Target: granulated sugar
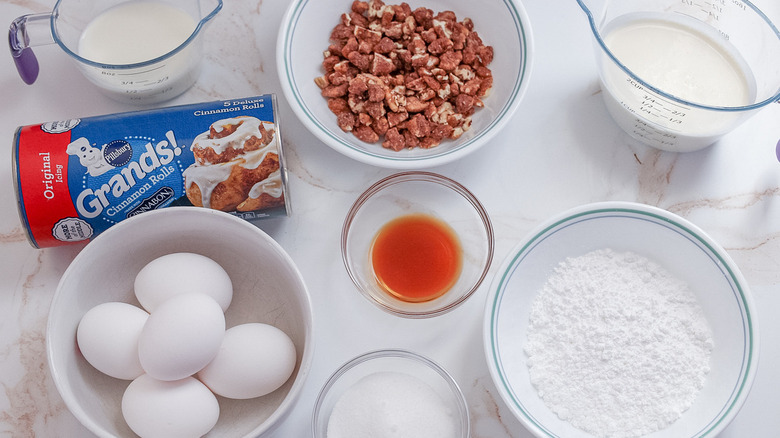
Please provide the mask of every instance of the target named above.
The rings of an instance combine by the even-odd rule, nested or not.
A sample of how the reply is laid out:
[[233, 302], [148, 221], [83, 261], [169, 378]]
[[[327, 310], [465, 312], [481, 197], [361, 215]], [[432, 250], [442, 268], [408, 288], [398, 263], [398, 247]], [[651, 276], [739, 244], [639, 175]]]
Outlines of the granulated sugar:
[[329, 418], [327, 429], [327, 438], [453, 438], [457, 436], [456, 417], [436, 391], [423, 381], [413, 376], [398, 372], [377, 372], [364, 377], [347, 390], [337, 401]]
[[712, 333], [699, 304], [687, 284], [675, 278], [659, 265], [639, 255], [604, 249], [568, 259], [558, 265], [532, 304], [525, 350], [531, 381], [546, 405], [562, 419], [596, 436], [615, 438], [641, 436], [667, 427], [679, 418], [691, 405], [705, 382], [713, 346]]

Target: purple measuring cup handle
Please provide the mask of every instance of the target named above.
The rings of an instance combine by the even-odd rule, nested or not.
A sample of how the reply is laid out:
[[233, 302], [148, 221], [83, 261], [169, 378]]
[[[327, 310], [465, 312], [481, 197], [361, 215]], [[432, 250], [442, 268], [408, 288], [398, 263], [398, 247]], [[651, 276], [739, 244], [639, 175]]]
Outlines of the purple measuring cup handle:
[[17, 53], [12, 53], [17, 70], [23, 81], [27, 84], [33, 84], [37, 78], [39, 71], [39, 65], [36, 57], [31, 48], [28, 47], [23, 49]]
[[[32, 50], [28, 26], [29, 24], [46, 22], [51, 14], [32, 14], [19, 17], [12, 22], [9, 29], [8, 37], [10, 50], [19, 75], [26, 84], [33, 84], [39, 75], [39, 64], [35, 55]], [[47, 43], [50, 39], [51, 38], [47, 38]]]
[[776, 156], [779, 162], [780, 160], [780, 140], [778, 140], [776, 147]]

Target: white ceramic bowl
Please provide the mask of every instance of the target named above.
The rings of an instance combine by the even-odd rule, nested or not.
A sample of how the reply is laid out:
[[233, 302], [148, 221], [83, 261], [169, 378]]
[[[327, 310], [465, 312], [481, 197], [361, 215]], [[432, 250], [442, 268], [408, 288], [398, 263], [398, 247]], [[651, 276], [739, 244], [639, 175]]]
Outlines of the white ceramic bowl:
[[312, 437], [317, 438], [325, 438], [327, 434], [328, 422], [334, 407], [344, 393], [363, 378], [377, 372], [397, 372], [406, 374], [419, 379], [431, 387], [455, 418], [457, 433], [451, 438], [468, 438], [470, 434], [470, 420], [467, 404], [459, 385], [446, 370], [428, 358], [410, 351], [398, 349], [371, 351], [354, 358], [335, 371], [322, 388], [315, 403], [312, 421]]
[[256, 226], [223, 212], [195, 207], [178, 207], [144, 213], [121, 222], [100, 235], [84, 248], [64, 273], [52, 301], [47, 328], [47, 355], [54, 382], [68, 408], [85, 427], [100, 437], [135, 437], [120, 413], [122, 395], [129, 382], [105, 376], [88, 364], [77, 348], [76, 330], [81, 317], [100, 302], [119, 301], [138, 305], [133, 290], [134, 275], [147, 263], [160, 256], [175, 252], [193, 252], [202, 254], [218, 262], [230, 275], [234, 288], [233, 300], [225, 315], [227, 327], [243, 323], [258, 322], [274, 325], [286, 333], [294, 342], [298, 356], [293, 376], [279, 389], [266, 396], [247, 400], [234, 400], [218, 397], [221, 412], [218, 423], [207, 436], [254, 437], [273, 429], [286, 417], [298, 398], [311, 366], [312, 356], [312, 313], [309, 294], [300, 274], [290, 257], [274, 240]]
[[713, 437], [723, 430], [736, 415], [747, 397], [756, 372], [759, 344], [756, 316], [747, 282], [726, 252], [700, 229], [685, 219], [659, 208], [627, 202], [604, 202], [577, 207], [553, 218], [538, 227], [512, 251], [496, 274], [487, 301], [484, 328], [484, 344], [491, 375], [503, 399], [520, 421], [536, 436], [578, 438], [593, 437], [559, 418], [545, 404], [530, 381], [524, 346], [528, 329], [530, 305], [554, 268], [567, 257], [578, 256], [597, 249], [610, 248], [616, 251], [630, 251], [655, 261], [676, 277], [687, 282], [702, 308], [711, 328], [714, 343], [707, 380], [689, 410], [670, 426], [646, 437], [659, 438]]
[[479, 2], [467, 0], [425, 0], [408, 2], [412, 8], [425, 7], [437, 12], [448, 10], [454, 11], [459, 22], [468, 17], [473, 20], [475, 29], [486, 44], [494, 47], [494, 59], [490, 65], [494, 78], [493, 90], [484, 99], [485, 107], [477, 110], [473, 116], [472, 127], [457, 140], [445, 140], [439, 146], [428, 149], [417, 148], [398, 151], [383, 148], [380, 143], [369, 144], [359, 141], [353, 134], [343, 132], [336, 123], [336, 116], [331, 112], [314, 79], [324, 74], [321, 65], [323, 53], [328, 47], [330, 33], [339, 22], [340, 14], [349, 12], [353, 0], [318, 1], [308, 0], [294, 0], [290, 6], [283, 20], [277, 42], [277, 66], [284, 95], [301, 122], [323, 142], [340, 153], [365, 163], [388, 168], [415, 169], [445, 164], [475, 151], [486, 144], [509, 122], [516, 111], [528, 86], [532, 63], [532, 35], [528, 17], [521, 3], [514, 0], [494, 0]]

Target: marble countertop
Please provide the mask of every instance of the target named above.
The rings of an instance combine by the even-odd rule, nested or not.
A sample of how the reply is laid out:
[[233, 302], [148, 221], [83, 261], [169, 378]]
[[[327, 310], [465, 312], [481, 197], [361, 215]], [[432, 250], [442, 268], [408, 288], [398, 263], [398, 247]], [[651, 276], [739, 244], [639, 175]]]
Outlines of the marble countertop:
[[[427, 169], [458, 180], [480, 198], [492, 218], [496, 237], [495, 262], [488, 280], [518, 241], [541, 221], [574, 206], [604, 200], [634, 201], [657, 206], [690, 220], [719, 242], [740, 267], [752, 290], [760, 324], [761, 353], [756, 380], [746, 404], [721, 437], [775, 438], [780, 428], [780, 317], [780, 213], [780, 165], [774, 155], [780, 135], [780, 104], [771, 104], [709, 149], [689, 154], [666, 153], [632, 143], [610, 118], [602, 102], [586, 19], [575, 1], [524, 0], [533, 28], [536, 56], [529, 90], [513, 122], [479, 153], [448, 165]], [[378, 348], [403, 347], [427, 355], [448, 369], [460, 384], [469, 402], [473, 438], [526, 438], [531, 436], [503, 403], [489, 375], [482, 345], [482, 319], [489, 282], [456, 311], [430, 320], [404, 320], [382, 312], [357, 294], [340, 261], [338, 236], [348, 207], [367, 186], [394, 171], [361, 164], [332, 151], [304, 129], [282, 97], [275, 64], [276, 35], [287, 0], [230, 0], [205, 33], [206, 51], [203, 74], [193, 88], [166, 105], [245, 97], [276, 92], [285, 128], [285, 142], [293, 215], [259, 224], [294, 258], [309, 287], [317, 317], [314, 366], [295, 409], [273, 436], [308, 437], [311, 413], [317, 393], [330, 374], [342, 363], [361, 353]], [[0, 57], [0, 139], [0, 203], [7, 206], [0, 210], [0, 436], [19, 437], [90, 436], [68, 411], [51, 380], [45, 354], [45, 333], [48, 308], [60, 276], [84, 245], [77, 245], [39, 250], [29, 246], [18, 217], [10, 160], [15, 127], [36, 123], [128, 111], [134, 108], [99, 95], [58, 47], [52, 45], [35, 49], [41, 64], [40, 78], [30, 87], [19, 80], [8, 51]], [[51, 11], [55, 0], [0, 0], [0, 14], [6, 23], [23, 14]], [[775, 0], [755, 1], [775, 23], [780, 23], [780, 4]]]

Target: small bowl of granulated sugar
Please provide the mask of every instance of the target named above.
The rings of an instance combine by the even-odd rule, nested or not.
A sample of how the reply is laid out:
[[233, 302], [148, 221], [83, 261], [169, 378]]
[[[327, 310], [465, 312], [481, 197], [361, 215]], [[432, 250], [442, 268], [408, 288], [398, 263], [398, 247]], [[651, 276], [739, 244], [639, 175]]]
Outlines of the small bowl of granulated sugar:
[[715, 436], [728, 426], [743, 405], [754, 379], [758, 360], [758, 327], [749, 288], [738, 268], [723, 248], [693, 223], [660, 208], [629, 202], [604, 202], [577, 207], [540, 224], [506, 258], [491, 286], [485, 310], [484, 345], [491, 376], [503, 400], [528, 430], [538, 437], [597, 438], [681, 438]]
[[394, 437], [415, 438], [469, 438], [470, 423], [466, 401], [458, 385], [446, 370], [426, 357], [410, 351], [397, 349], [371, 351], [354, 358], [336, 370], [323, 387], [315, 404], [312, 425], [312, 437], [317, 438], [390, 438]]

